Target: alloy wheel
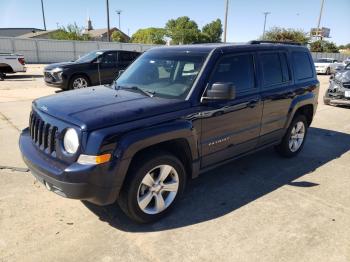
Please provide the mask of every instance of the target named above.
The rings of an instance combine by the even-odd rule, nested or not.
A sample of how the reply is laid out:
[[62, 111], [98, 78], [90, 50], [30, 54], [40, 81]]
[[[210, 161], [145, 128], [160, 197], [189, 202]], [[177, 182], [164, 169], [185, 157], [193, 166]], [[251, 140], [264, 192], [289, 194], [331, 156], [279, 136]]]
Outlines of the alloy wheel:
[[303, 143], [305, 135], [305, 126], [303, 122], [302, 121], [298, 121], [294, 126], [291, 131], [291, 135], [289, 141], [289, 148], [292, 152], [296, 152], [301, 146]]
[[153, 215], [160, 213], [170, 206], [174, 200], [178, 192], [179, 186], [179, 176], [176, 170], [172, 166], [168, 165], [159, 165], [148, 172], [144, 177], [138, 189], [137, 196], [137, 202], [139, 207], [144, 213]]

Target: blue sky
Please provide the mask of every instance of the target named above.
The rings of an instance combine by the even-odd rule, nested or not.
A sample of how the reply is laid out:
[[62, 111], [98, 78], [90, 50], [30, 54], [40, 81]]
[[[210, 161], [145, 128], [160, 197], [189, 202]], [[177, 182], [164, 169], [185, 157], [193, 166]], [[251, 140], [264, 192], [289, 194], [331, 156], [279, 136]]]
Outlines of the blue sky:
[[[274, 26], [303, 29], [305, 31], [309, 31], [311, 27], [316, 27], [321, 0], [230, 0], [228, 27], [228, 42], [242, 42], [255, 39], [262, 34], [264, 18], [262, 12], [267, 11], [271, 12], [267, 21], [267, 29]], [[196, 21], [200, 27], [217, 18], [224, 19], [225, 0], [122, 0], [110, 0], [110, 12], [111, 26], [117, 26], [117, 15], [114, 10], [120, 9], [123, 11], [121, 17], [121, 28], [124, 32], [132, 34], [139, 28], [152, 27], [163, 27], [169, 19], [185, 15]], [[85, 25], [87, 15], [91, 16], [94, 28], [106, 28], [105, 5], [105, 0], [44, 0], [47, 26], [49, 30], [56, 28], [56, 24], [65, 25], [75, 22], [80, 26]], [[0, 0], [0, 27], [43, 27], [40, 0]], [[331, 28], [331, 40], [339, 44], [350, 43], [350, 28], [348, 21], [350, 10], [350, 0], [325, 0], [324, 10], [321, 25]]]

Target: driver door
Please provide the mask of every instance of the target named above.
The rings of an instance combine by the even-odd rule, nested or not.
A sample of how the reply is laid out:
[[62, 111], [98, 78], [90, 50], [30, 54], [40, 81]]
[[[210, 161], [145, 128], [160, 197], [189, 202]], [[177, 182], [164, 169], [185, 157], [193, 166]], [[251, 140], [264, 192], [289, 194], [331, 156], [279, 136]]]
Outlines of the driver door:
[[256, 148], [260, 131], [262, 112], [263, 107], [255, 77], [254, 54], [250, 53], [243, 53], [241, 54], [233, 54], [224, 56], [219, 60], [208, 84], [209, 88], [214, 83], [220, 82], [227, 83], [232, 83], [236, 90], [236, 98], [232, 100], [213, 100], [204, 102], [201, 113], [202, 117], [201, 152], [202, 157], [201, 166], [203, 168], [231, 158]]

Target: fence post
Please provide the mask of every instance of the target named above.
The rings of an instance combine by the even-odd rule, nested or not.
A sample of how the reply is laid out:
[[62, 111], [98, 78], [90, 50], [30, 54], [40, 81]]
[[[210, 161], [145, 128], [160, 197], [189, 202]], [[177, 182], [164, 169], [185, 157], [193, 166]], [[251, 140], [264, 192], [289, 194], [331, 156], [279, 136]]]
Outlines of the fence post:
[[77, 59], [76, 48], [76, 43], [77, 42], [73, 41], [73, 59], [71, 59], [75, 61]]
[[38, 40], [34, 39], [33, 40], [35, 44], [35, 51], [36, 55], [37, 63], [40, 63], [39, 50], [38, 44]]
[[15, 53], [16, 53], [14, 40], [12, 37], [11, 39], [10, 42], [11, 40], [11, 44], [12, 52]]

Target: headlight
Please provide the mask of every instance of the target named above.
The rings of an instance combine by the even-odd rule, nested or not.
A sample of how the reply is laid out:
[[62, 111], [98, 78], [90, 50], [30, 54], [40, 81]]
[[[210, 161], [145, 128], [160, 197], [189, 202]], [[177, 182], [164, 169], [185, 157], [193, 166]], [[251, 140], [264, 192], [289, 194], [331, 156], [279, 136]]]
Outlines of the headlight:
[[79, 138], [77, 133], [74, 128], [69, 128], [65, 133], [63, 141], [63, 143], [65, 151], [71, 154], [73, 154], [77, 152], [79, 145]]

